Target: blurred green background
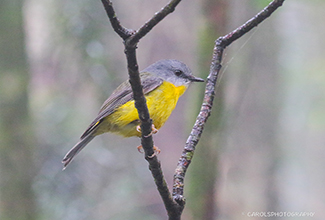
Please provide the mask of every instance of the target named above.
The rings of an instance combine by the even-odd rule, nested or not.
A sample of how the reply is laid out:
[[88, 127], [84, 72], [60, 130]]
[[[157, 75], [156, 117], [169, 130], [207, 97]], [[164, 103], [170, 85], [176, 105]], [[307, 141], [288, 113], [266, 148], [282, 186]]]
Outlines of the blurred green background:
[[[153, 181], [146, 162], [136, 148], [141, 143], [138, 138], [126, 139], [109, 134], [99, 136], [87, 146], [66, 170], [62, 171], [61, 160], [67, 151], [78, 141], [79, 137], [97, 113], [102, 103], [117, 86], [128, 78], [122, 40], [113, 32], [100, 1], [44, 0], [1, 0], [0, 8], [0, 220], [57, 220], [61, 219], [76, 220], [86, 219], [105, 220], [155, 220], [166, 219], [166, 213]], [[325, 70], [324, 66], [325, 56], [325, 0], [287, 0], [283, 6], [258, 27], [225, 50], [222, 73], [218, 85], [214, 108], [187, 174], [185, 184], [187, 203], [183, 216], [184, 220], [245, 219], [262, 219], [247, 214], [253, 212], [312, 212], [314, 217], [275, 217], [267, 219], [305, 219], [322, 220], [325, 215], [325, 171]], [[139, 43], [138, 60], [141, 69], [158, 60], [170, 58], [182, 60], [190, 66], [196, 76], [207, 77], [215, 40], [247, 21], [270, 2], [266, 0], [189, 0], [181, 2], [175, 11], [159, 24]], [[162, 151], [159, 156], [167, 181], [171, 187], [174, 170], [188, 134], [199, 110], [204, 91], [204, 84], [194, 84], [180, 100], [170, 119], [154, 138], [155, 143]], [[137, 29], [167, 2], [157, 0], [121, 0], [113, 2], [122, 24], [129, 28]]]

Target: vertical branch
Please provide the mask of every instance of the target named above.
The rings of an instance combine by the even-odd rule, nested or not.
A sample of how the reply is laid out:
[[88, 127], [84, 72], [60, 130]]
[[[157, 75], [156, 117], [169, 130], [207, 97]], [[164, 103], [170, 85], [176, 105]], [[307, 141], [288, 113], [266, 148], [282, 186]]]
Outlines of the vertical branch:
[[154, 154], [153, 147], [153, 140], [151, 134], [150, 136], [152, 123], [146, 103], [145, 95], [144, 96], [140, 79], [136, 53], [137, 44], [141, 38], [145, 36], [150, 30], [169, 14], [175, 10], [175, 8], [181, 0], [172, 0], [163, 8], [158, 12], [147, 22], [136, 31], [127, 29], [122, 26], [119, 21], [110, 0], [101, 0], [114, 30], [124, 41], [129, 77], [129, 81], [131, 85], [135, 102], [135, 106], [138, 111], [140, 122], [141, 120], [141, 128], [142, 134], [141, 143], [145, 153], [145, 157], [149, 164], [149, 168], [155, 180], [156, 185], [161, 196], [167, 211], [170, 220], [179, 220], [182, 212], [178, 207], [178, 205], [173, 199], [164, 178], [160, 163], [156, 156], [152, 157], [148, 157]]

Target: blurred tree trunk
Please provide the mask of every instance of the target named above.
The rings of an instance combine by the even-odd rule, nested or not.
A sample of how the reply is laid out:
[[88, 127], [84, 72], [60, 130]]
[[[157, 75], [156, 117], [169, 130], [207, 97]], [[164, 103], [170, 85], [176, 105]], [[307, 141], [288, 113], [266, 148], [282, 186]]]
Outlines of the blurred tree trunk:
[[1, 20], [0, 29], [1, 36], [0, 47], [0, 104], [1, 108], [0, 115], [0, 170], [1, 174], [0, 185], [1, 190], [0, 213], [0, 218], [4, 220], [21, 220], [28, 219], [33, 220], [37, 219], [37, 212], [34, 191], [33, 193], [32, 186], [34, 175], [33, 162], [32, 158], [34, 149], [33, 133], [33, 129], [29, 114], [27, 93], [29, 82], [29, 77], [28, 68], [25, 57], [22, 15], [22, 1], [12, 0], [5, 0], [0, 2], [0, 16]]
[[[218, 164], [220, 148], [222, 145], [222, 136], [224, 125], [222, 116], [224, 99], [223, 88], [222, 84], [219, 84], [215, 98], [212, 113], [206, 125], [199, 143], [197, 147], [196, 154], [190, 169], [188, 185], [189, 189], [188, 204], [191, 210], [191, 218], [197, 220], [211, 220], [216, 219], [217, 214], [216, 203], [217, 194], [216, 190], [216, 186], [218, 179]], [[228, 8], [228, 4], [226, 0], [219, 0], [215, 1], [211, 0], [204, 0], [202, 7], [203, 14], [205, 17], [205, 22], [203, 27], [201, 27], [199, 39], [199, 67], [201, 74], [205, 76], [209, 73], [209, 69], [211, 61], [214, 42], [218, 37], [226, 33], [227, 18]], [[198, 100], [195, 102], [197, 106], [200, 106], [202, 97], [198, 97]], [[205, 92], [203, 91], [198, 94], [202, 94]]]

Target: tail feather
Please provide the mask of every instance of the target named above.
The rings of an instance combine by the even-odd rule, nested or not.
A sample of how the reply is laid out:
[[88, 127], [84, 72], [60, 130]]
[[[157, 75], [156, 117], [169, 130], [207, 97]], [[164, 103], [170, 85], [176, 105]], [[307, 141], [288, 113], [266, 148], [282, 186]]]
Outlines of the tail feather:
[[63, 159], [62, 162], [64, 165], [63, 171], [64, 170], [77, 154], [92, 140], [95, 136], [93, 136], [89, 134], [89, 135], [83, 138], [67, 153]]

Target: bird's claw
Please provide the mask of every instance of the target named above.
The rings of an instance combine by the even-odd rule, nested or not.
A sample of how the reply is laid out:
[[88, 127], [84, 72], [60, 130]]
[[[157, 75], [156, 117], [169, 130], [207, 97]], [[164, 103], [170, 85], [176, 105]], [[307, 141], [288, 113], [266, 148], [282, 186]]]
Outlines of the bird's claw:
[[[151, 136], [153, 135], [151, 134], [155, 134], [158, 133], [158, 129], [155, 128], [154, 124], [152, 124], [151, 129], [152, 129], [150, 133], [147, 135], [143, 137], [147, 138]], [[140, 134], [142, 132], [141, 129], [140, 125], [139, 124], [136, 128], [136, 129]]]
[[[153, 157], [158, 155], [161, 151], [158, 147], [154, 146], [153, 147], [154, 153], [151, 155], [147, 157], [149, 158], [153, 158]], [[137, 148], [140, 153], [144, 153], [144, 151], [142, 145], [138, 146]]]

